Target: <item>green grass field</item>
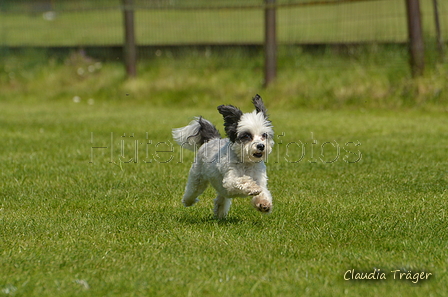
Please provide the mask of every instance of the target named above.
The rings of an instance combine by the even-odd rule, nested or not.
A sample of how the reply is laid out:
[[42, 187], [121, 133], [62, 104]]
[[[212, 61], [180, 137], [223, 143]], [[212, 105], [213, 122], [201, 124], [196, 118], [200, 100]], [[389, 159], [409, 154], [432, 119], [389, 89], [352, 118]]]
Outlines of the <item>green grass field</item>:
[[[213, 52], [209, 55], [197, 52], [184, 57], [168, 52], [140, 64], [138, 79], [126, 80], [122, 64], [89, 60], [75, 54], [63, 60], [47, 57], [41, 52], [29, 52], [25, 55], [11, 55], [0, 61], [0, 135], [2, 139], [0, 193], [0, 296], [379, 296], [445, 296], [448, 288], [447, 177], [447, 136], [446, 65], [439, 65], [417, 80], [410, 80], [402, 66], [407, 58], [399, 48], [389, 49], [355, 49], [351, 54], [295, 52], [294, 60], [281, 60], [278, 80], [267, 89], [261, 89], [262, 56], [237, 51], [223, 59]], [[206, 190], [198, 204], [191, 208], [182, 207], [181, 198], [193, 156], [171, 143], [171, 128], [186, 125], [194, 115], [202, 115], [222, 129], [222, 121], [215, 106], [226, 103], [237, 105], [248, 111], [251, 97], [259, 92], [264, 98], [274, 125], [277, 143], [267, 165], [275, 207], [271, 215], [263, 215], [251, 208], [248, 199], [236, 199], [227, 220], [217, 221], [212, 216], [213, 189]], [[372, 273], [376, 269], [383, 273], [386, 280], [344, 280], [354, 273]], [[406, 278], [420, 276], [421, 272], [430, 273], [428, 280]], [[378, 55], [393, 62], [387, 65], [377, 62]]]
[[[135, 103], [106, 103], [92, 104], [68, 102], [51, 104], [2, 102], [1, 133], [3, 139], [0, 213], [1, 229], [1, 259], [0, 294], [18, 296], [241, 296], [357, 296], [361, 295], [428, 296], [444, 296], [447, 289], [447, 167], [446, 114], [411, 111], [326, 111], [269, 109], [278, 137], [275, 150], [268, 162], [269, 184], [275, 200], [275, 211], [269, 215], [260, 214], [250, 207], [248, 199], [236, 199], [228, 220], [218, 221], [212, 218], [213, 190], [208, 190], [196, 206], [185, 209], [180, 202], [192, 156], [186, 153], [181, 159], [179, 147], [169, 145], [171, 128], [186, 124], [193, 115], [202, 114], [220, 126], [220, 118], [215, 110], [196, 108], [180, 110]], [[386, 281], [344, 281], [346, 270], [371, 272], [376, 268], [387, 274]], [[433, 273], [429, 279], [415, 284], [408, 280], [393, 279], [393, 270]], [[313, 138], [317, 141], [312, 157], [310, 144]], [[138, 160], [134, 151], [138, 142]], [[306, 143], [304, 155], [300, 143]], [[105, 145], [109, 149], [91, 149]], [[339, 156], [335, 145], [341, 146]]]

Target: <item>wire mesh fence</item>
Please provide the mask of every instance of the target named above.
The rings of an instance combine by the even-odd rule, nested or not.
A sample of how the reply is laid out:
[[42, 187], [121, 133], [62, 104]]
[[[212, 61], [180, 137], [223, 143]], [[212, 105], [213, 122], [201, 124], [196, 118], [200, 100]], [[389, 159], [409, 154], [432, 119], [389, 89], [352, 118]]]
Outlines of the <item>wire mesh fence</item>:
[[[212, 1], [200, 0], [134, 0], [136, 41], [138, 45], [170, 45], [227, 44], [246, 45], [263, 43], [263, 12], [265, 5], [263, 0], [216, 0]], [[77, 1], [61, 0], [3, 0], [0, 5], [0, 46], [102, 46], [121, 45], [123, 41], [123, 27], [122, 12], [124, 8], [120, 0], [81, 0]], [[276, 0], [278, 44], [312, 44], [377, 42], [378, 43], [400, 43], [407, 41], [406, 15], [404, 0], [324, 0], [320, 1], [306, 0]], [[424, 32], [427, 40], [435, 38], [433, 0], [421, 0], [421, 6]], [[443, 40], [448, 39], [448, 1], [439, 1], [439, 15]]]
[[[448, 30], [448, 1], [430, 0], [248, 0], [243, 1], [231, 0], [94, 0], [71, 1], [67, 0], [5, 0], [0, 3], [0, 49], [15, 47], [37, 47], [78, 48], [94, 47], [103, 49], [118, 48], [123, 49], [126, 68], [129, 76], [136, 76], [136, 54], [135, 45], [139, 46], [139, 56], [150, 56], [158, 52], [154, 47], [212, 46], [216, 48], [265, 46], [265, 86], [276, 77], [277, 45], [332, 45], [389, 43], [410, 43], [410, 64], [413, 76], [422, 75], [424, 67], [423, 40], [431, 44], [430, 51], [438, 49], [441, 57]], [[271, 16], [268, 26], [268, 10]], [[414, 13], [408, 12], [412, 5]]]

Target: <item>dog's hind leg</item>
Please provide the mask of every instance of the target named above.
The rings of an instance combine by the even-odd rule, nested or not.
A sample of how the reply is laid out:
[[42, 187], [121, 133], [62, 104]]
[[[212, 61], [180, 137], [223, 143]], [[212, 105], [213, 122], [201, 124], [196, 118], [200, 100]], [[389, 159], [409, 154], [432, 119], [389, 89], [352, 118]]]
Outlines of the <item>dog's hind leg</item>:
[[219, 219], [223, 219], [226, 218], [230, 208], [232, 200], [231, 198], [228, 198], [218, 195], [216, 199], [214, 201], [214, 211], [215, 217]]
[[194, 205], [194, 204], [200, 200], [197, 197], [203, 193], [207, 187], [208, 185], [208, 181], [203, 179], [201, 175], [197, 175], [192, 172], [191, 172], [188, 178], [188, 182], [185, 191], [182, 201], [183, 203], [186, 207]]

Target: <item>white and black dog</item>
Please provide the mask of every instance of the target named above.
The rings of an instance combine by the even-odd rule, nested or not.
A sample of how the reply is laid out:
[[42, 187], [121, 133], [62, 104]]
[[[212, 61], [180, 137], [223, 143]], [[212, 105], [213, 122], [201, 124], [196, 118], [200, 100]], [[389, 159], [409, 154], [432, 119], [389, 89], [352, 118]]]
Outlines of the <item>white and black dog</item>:
[[267, 178], [265, 162], [267, 156], [272, 150], [274, 133], [261, 97], [257, 94], [252, 101], [255, 107], [253, 112], [244, 114], [240, 109], [231, 105], [221, 105], [216, 108], [224, 118], [225, 131], [228, 137], [223, 139], [214, 125], [201, 117], [196, 118], [187, 126], [173, 130], [172, 134], [175, 141], [184, 148], [197, 152], [194, 162], [190, 170], [188, 181], [182, 201], [185, 206], [193, 206], [198, 200], [198, 196], [203, 193], [209, 183], [216, 189], [217, 193], [214, 210], [215, 216], [220, 219], [226, 217], [231, 205], [232, 198], [252, 196], [252, 205], [258, 210], [265, 213], [271, 212], [273, 207], [272, 197], [267, 188]]

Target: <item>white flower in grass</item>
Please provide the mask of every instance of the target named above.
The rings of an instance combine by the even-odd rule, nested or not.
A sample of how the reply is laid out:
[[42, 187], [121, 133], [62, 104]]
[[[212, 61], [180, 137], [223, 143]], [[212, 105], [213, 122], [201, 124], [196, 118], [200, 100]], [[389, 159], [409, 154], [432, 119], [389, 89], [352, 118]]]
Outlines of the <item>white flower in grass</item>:
[[14, 286], [10, 284], [9, 283], [6, 287], [1, 290], [1, 292], [8, 295], [9, 294], [14, 294], [17, 290], [18, 289]]
[[83, 288], [83, 289], [87, 290], [91, 288], [90, 287], [87, 281], [82, 279], [79, 279], [75, 280], [75, 282], [76, 283], [82, 286]]

